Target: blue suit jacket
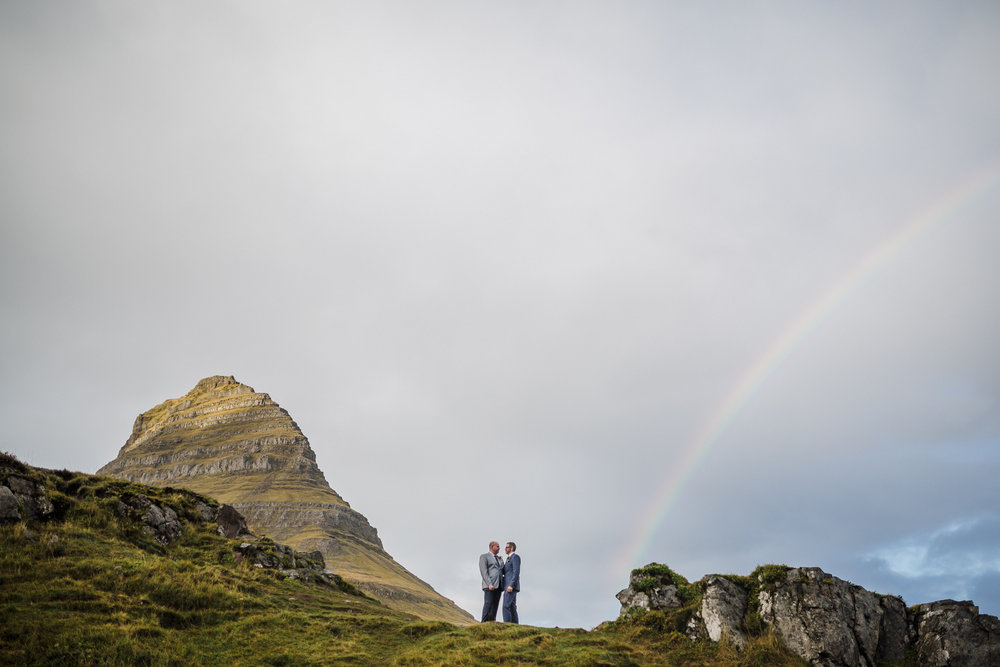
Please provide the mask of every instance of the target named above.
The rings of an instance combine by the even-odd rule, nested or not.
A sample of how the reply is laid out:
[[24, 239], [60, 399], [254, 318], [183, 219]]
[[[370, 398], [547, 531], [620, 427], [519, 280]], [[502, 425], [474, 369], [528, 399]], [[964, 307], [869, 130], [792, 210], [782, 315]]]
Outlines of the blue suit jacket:
[[503, 582], [504, 590], [508, 587], [512, 587], [514, 592], [520, 591], [519, 583], [520, 563], [520, 556], [515, 552], [508, 558], [503, 567]]

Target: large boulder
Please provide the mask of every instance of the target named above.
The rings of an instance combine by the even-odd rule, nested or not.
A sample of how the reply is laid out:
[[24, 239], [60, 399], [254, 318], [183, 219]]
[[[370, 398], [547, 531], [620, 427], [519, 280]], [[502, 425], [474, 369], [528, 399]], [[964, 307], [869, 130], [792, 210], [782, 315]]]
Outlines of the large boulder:
[[220, 534], [228, 538], [234, 538], [251, 533], [247, 525], [245, 518], [234, 508], [230, 505], [224, 504], [219, 509], [214, 519], [218, 526], [218, 530]]
[[651, 563], [644, 567], [633, 570], [630, 575], [629, 587], [620, 591], [616, 596], [622, 606], [620, 617], [639, 611], [662, 610], [678, 609], [684, 605], [678, 594], [678, 588], [673, 580], [671, 571], [666, 567]]
[[[11, 493], [17, 506], [19, 518], [14, 520], [26, 520], [45, 519], [52, 515], [54, 508], [52, 502], [48, 499], [44, 485], [17, 475], [8, 475], [3, 482], [3, 488], [7, 488]], [[9, 522], [14, 513], [11, 509], [10, 495], [4, 494], [7, 499], [0, 502], [7, 508], [4, 512]]]
[[704, 589], [701, 605], [693, 621], [702, 625], [707, 638], [717, 643], [725, 637], [740, 650], [745, 649], [748, 639], [743, 626], [748, 607], [748, 592], [741, 586], [721, 576], [708, 576], [702, 580]]
[[828, 574], [819, 568], [789, 568], [783, 579], [761, 588], [759, 595], [761, 619], [772, 627], [775, 633], [788, 648], [813, 664], [828, 667], [872, 667], [882, 660], [902, 660], [906, 646], [896, 633], [883, 637], [883, 628], [895, 629], [906, 625], [905, 608], [899, 598], [886, 598]]
[[1000, 665], [1000, 619], [994, 616], [979, 614], [978, 608], [970, 601], [957, 602], [952, 600], [944, 600], [915, 606], [912, 610], [912, 626], [919, 664], [931, 667], [969, 667], [989, 665]]

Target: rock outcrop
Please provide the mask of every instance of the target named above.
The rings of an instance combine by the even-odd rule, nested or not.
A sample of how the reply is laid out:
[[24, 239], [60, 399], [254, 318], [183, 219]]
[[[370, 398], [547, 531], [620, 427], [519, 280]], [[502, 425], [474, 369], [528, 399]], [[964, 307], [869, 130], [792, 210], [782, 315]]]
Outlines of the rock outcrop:
[[279, 570], [286, 578], [315, 581], [321, 580], [327, 583], [336, 583], [338, 577], [326, 569], [322, 553], [318, 551], [306, 553], [298, 552], [286, 545], [279, 544], [267, 539], [253, 539], [240, 543], [234, 554], [237, 561], [247, 560], [256, 568]]
[[43, 519], [49, 517], [54, 512], [54, 507], [47, 495], [44, 485], [32, 479], [29, 469], [13, 459], [8, 459], [0, 467], [0, 525], [8, 525], [24, 520]]
[[[142, 530], [164, 545], [171, 544], [179, 538], [183, 529], [183, 523], [177, 512], [167, 504], [156, 502], [144, 494], [126, 492], [118, 496], [115, 505], [115, 513], [121, 519], [129, 520], [141, 526]], [[245, 519], [230, 505], [215, 507], [200, 501], [194, 505], [203, 522], [217, 524], [217, 533], [228, 538], [247, 537], [253, 536], [246, 523]]]
[[970, 601], [943, 600], [919, 605], [908, 611], [919, 664], [936, 667], [951, 666], [1000, 665], [1000, 620], [994, 616], [979, 614], [978, 608]]
[[[97, 473], [155, 486], [183, 487], [231, 505], [245, 519], [250, 530], [300, 550], [321, 552], [330, 568], [346, 580], [392, 607], [428, 619], [464, 624], [474, 622], [471, 616], [397, 563], [384, 549], [376, 529], [329, 486], [306, 437], [286, 411], [267, 395], [224, 375], [205, 378], [183, 397], [168, 400], [136, 417], [132, 433], [116, 458]], [[0, 517], [4, 506], [0, 497]]]
[[622, 606], [622, 615], [632, 611], [662, 610], [679, 608], [683, 606], [683, 602], [678, 596], [678, 587], [674, 580], [675, 574], [668, 567], [655, 564], [651, 564], [643, 568], [633, 570], [630, 576], [629, 587], [619, 592], [616, 596]]
[[180, 535], [183, 529], [177, 512], [168, 506], [155, 504], [148, 496], [140, 494], [123, 494], [117, 501], [115, 506], [116, 514], [121, 518], [129, 519], [141, 525], [144, 531], [162, 544], [166, 545], [175, 541]]
[[748, 640], [746, 631], [742, 627], [748, 608], [748, 599], [745, 590], [737, 584], [723, 577], [711, 576], [705, 578], [702, 602], [695, 617], [695, 627], [704, 627], [705, 633], [711, 641], [718, 642], [727, 637], [739, 649], [745, 648]]
[[901, 598], [877, 595], [862, 588], [827, 574], [818, 568], [792, 568], [786, 572], [784, 580], [761, 588], [759, 598], [761, 619], [772, 628], [787, 647], [814, 664], [825, 665], [874, 665], [883, 660], [902, 660], [907, 644], [907, 627], [906, 608]]
[[915, 656], [919, 664], [940, 667], [1000, 665], [1000, 621], [994, 616], [982, 615], [972, 602], [939, 601], [907, 608], [901, 598], [876, 594], [814, 568], [791, 568], [783, 566], [763, 566], [747, 578], [734, 575], [709, 575], [692, 585], [664, 565], [652, 564], [631, 572], [629, 587], [616, 595], [622, 605], [621, 618], [648, 611], [685, 614], [687, 635], [694, 640], [729, 641], [738, 648], [745, 648], [750, 636], [768, 627], [788, 649], [814, 665], [829, 667], [870, 667]]

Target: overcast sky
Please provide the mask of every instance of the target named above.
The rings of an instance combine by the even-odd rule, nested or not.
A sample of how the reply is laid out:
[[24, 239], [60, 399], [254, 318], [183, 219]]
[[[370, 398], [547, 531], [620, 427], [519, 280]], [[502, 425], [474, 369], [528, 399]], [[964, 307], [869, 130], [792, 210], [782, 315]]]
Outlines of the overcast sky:
[[1000, 7], [997, 3], [321, 2], [6, 2], [0, 7], [0, 447], [33, 465], [93, 472], [116, 456], [138, 414], [213, 374], [231, 375], [276, 399], [303, 428], [331, 485], [376, 527], [390, 555], [476, 616], [482, 604], [476, 560], [491, 539], [516, 541], [523, 559], [521, 618], [527, 624], [589, 627], [616, 617], [629, 569], [657, 560], [694, 579], [713, 572], [747, 573], [763, 562], [813, 566], [911, 604], [945, 598], [974, 599], [985, 613], [1000, 614], [1000, 99]]

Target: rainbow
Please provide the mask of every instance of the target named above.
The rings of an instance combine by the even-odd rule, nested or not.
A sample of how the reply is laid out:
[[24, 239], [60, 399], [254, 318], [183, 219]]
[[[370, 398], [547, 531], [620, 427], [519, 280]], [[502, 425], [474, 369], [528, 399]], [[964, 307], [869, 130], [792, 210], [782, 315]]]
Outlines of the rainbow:
[[768, 380], [810, 333], [814, 330], [881, 268], [908, 246], [934, 228], [957, 217], [967, 205], [994, 186], [1000, 177], [1000, 162], [977, 170], [935, 200], [919, 214], [910, 219], [881, 244], [866, 255], [829, 289], [799, 314], [741, 375], [705, 421], [683, 446], [680, 460], [675, 461], [643, 512], [629, 540], [608, 576], [619, 581], [622, 572], [640, 565], [639, 561], [682, 490], [717, 442]]

